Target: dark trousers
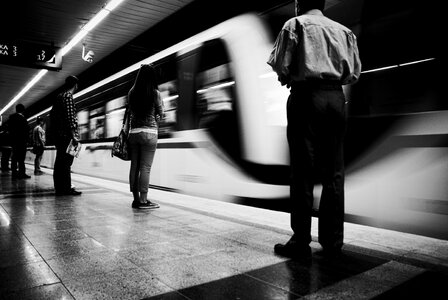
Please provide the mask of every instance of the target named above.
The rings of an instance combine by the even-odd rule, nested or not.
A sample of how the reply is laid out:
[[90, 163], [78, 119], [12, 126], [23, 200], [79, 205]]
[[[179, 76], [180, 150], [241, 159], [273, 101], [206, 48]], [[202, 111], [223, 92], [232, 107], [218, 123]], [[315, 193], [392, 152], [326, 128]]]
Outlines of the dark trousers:
[[12, 145], [11, 170], [12, 169], [12, 174], [23, 175], [26, 173], [25, 166], [25, 160], [27, 148], [25, 144], [18, 143], [20, 144], [16, 144]]
[[55, 145], [57, 150], [55, 162], [54, 167], [53, 177], [55, 192], [58, 193], [68, 192], [71, 188], [71, 168], [74, 158], [74, 157], [66, 153], [66, 150], [70, 142], [70, 138], [59, 138]]
[[290, 196], [292, 201], [291, 220], [291, 226], [294, 233], [291, 241], [307, 248], [311, 240], [311, 226], [313, 202], [313, 189], [317, 179], [321, 181], [323, 188], [320, 200], [318, 233], [319, 241], [323, 248], [332, 249], [341, 249], [343, 242], [344, 207], [344, 175], [343, 142], [347, 122], [345, 98], [341, 86], [333, 84], [295, 84], [291, 89], [287, 104], [287, 135], [290, 151], [291, 177]]
[[10, 163], [11, 153], [12, 151], [10, 147], [5, 146], [4, 145], [2, 149], [1, 164], [1, 168], [3, 171], [7, 171], [10, 170]]

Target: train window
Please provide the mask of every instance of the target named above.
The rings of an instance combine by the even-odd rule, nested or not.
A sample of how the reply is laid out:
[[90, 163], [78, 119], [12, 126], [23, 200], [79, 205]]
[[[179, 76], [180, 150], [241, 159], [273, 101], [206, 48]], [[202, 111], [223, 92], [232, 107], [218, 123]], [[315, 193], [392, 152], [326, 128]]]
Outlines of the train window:
[[89, 138], [92, 139], [99, 139], [104, 138], [105, 126], [105, 116], [104, 112], [105, 112], [104, 106], [101, 106], [90, 110], [89, 117]]
[[118, 98], [108, 101], [105, 106], [106, 110], [105, 119], [105, 138], [114, 137], [118, 135], [122, 126], [125, 110], [126, 100], [127, 102], [126, 95]]
[[168, 137], [172, 132], [176, 130], [177, 126], [177, 112], [179, 96], [177, 73], [176, 59], [174, 55], [169, 57], [164, 60], [157, 63], [156, 68], [159, 74], [159, 83], [158, 88], [160, 92], [164, 108], [165, 117], [160, 121], [159, 126], [159, 138]]
[[197, 90], [199, 122], [199, 128], [207, 128], [214, 117], [221, 112], [226, 111], [232, 111], [232, 93], [233, 95], [232, 87], [234, 83], [229, 73], [230, 72], [228, 63], [216, 67], [205, 70], [198, 74], [199, 82], [199, 89]]
[[239, 158], [240, 146], [240, 141], [236, 111], [236, 103], [235, 82], [229, 57], [226, 47], [222, 40], [217, 39], [205, 43], [202, 47], [199, 56], [198, 67], [196, 79], [196, 107], [198, 126], [200, 128], [206, 129], [219, 146], [228, 154], [235, 159]]
[[77, 116], [78, 120], [78, 128], [81, 140], [85, 140], [89, 139], [89, 121], [88, 123], [89, 117], [89, 113], [87, 110], [83, 110], [79, 112], [78, 112]]
[[168, 135], [175, 130], [177, 119], [177, 102], [179, 97], [178, 94], [177, 81], [174, 80], [160, 84], [159, 85], [159, 90], [161, 94], [162, 101], [163, 103], [165, 116], [163, 120], [159, 124], [159, 136], [162, 137]]

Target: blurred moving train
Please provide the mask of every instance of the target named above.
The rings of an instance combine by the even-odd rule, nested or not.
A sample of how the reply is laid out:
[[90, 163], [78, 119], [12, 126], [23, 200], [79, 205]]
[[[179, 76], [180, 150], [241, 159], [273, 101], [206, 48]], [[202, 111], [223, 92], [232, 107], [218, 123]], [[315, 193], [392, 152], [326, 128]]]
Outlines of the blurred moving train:
[[[71, 169], [76, 173], [127, 182], [129, 163], [112, 157], [110, 150], [113, 139], [119, 132], [126, 102], [126, 96], [141, 64], [152, 63], [160, 74], [159, 87], [167, 114], [160, 124], [158, 145], [150, 181], [152, 187], [228, 201], [247, 199], [262, 202], [282, 202], [289, 197], [289, 159], [286, 135], [286, 102], [289, 91], [278, 83], [276, 76], [266, 63], [273, 44], [273, 38], [280, 28], [274, 26], [261, 16], [246, 14], [228, 20], [133, 65], [75, 94], [82, 142], [85, 148]], [[378, 55], [387, 47], [374, 44], [379, 31], [392, 35], [401, 33], [403, 19], [413, 19], [413, 8], [399, 7], [375, 17], [367, 1], [346, 1], [352, 11], [358, 11], [358, 18], [348, 20], [337, 5], [326, 9], [326, 14], [352, 28], [358, 37], [363, 68], [363, 75], [358, 83], [344, 87], [349, 103], [349, 124], [346, 141], [346, 221], [353, 222], [448, 239], [448, 105], [441, 98], [440, 83], [421, 74], [432, 74], [441, 68], [437, 55], [429, 51], [413, 51], [399, 55], [392, 49], [379, 59]], [[54, 149], [50, 145], [45, 152], [41, 165], [52, 168], [55, 155]], [[315, 195], [317, 208], [321, 188], [316, 184]], [[294, 12], [290, 4], [281, 11]], [[28, 153], [27, 159], [32, 163], [33, 154]], [[433, 49], [432, 41], [425, 45]], [[287, 18], [278, 15], [283, 23]], [[40, 114], [47, 116], [49, 109]]]

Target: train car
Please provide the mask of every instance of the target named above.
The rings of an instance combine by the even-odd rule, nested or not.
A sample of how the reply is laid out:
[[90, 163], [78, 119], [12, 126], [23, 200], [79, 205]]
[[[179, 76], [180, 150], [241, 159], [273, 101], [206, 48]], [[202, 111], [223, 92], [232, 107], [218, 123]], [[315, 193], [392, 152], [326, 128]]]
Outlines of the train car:
[[[75, 94], [81, 138], [84, 150], [72, 166], [72, 172], [127, 182], [128, 178], [129, 162], [111, 157], [110, 147], [121, 126], [127, 94], [141, 64], [152, 63], [160, 75], [159, 87], [166, 112], [165, 117], [160, 124], [158, 146], [151, 174], [151, 186], [219, 199], [251, 198], [262, 199], [277, 199], [286, 198], [288, 194], [288, 156], [285, 131], [285, 105], [288, 91], [280, 86], [265, 60], [273, 46], [262, 21], [254, 15], [249, 14], [234, 18], [171, 47], [138, 63]], [[41, 165], [52, 167], [55, 149], [47, 148]]]
[[[293, 3], [270, 12], [268, 17], [249, 14], [238, 16], [190, 38], [127, 68], [77, 93], [75, 97], [79, 110], [78, 115], [84, 149], [72, 168], [72, 172], [127, 182], [129, 163], [110, 156], [110, 147], [121, 126], [127, 94], [142, 63], [153, 63], [159, 72], [161, 80], [159, 86], [167, 114], [159, 129], [159, 141], [150, 181], [152, 187], [228, 201], [251, 200], [261, 206], [268, 202], [280, 202], [289, 197], [289, 158], [286, 137], [286, 102], [289, 91], [278, 83], [276, 76], [266, 63], [280, 25], [293, 14]], [[394, 5], [372, 0], [358, 1], [346, 0], [340, 5], [331, 0], [325, 14], [351, 28], [358, 36], [363, 69], [359, 83], [344, 88], [349, 104], [349, 123], [346, 140], [346, 221], [425, 235], [444, 239], [448, 238], [448, 188], [446, 183], [448, 174], [448, 106], [441, 96], [442, 81], [421, 74], [436, 74], [444, 68], [432, 35], [425, 36], [425, 47], [413, 45], [408, 31], [422, 34], [430, 27], [437, 28], [432, 19], [426, 19], [419, 28], [414, 21], [419, 11], [413, 2], [399, 1]], [[42, 165], [52, 168], [54, 152], [50, 147], [45, 153]], [[315, 207], [317, 211], [321, 187], [317, 182], [315, 190]], [[387, 6], [387, 10], [378, 9], [382, 4]]]

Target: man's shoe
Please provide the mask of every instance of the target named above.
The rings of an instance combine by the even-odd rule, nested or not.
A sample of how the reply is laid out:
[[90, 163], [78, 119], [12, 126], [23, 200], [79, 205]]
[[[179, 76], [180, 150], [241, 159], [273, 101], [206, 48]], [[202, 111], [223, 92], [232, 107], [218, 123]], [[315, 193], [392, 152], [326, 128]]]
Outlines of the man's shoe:
[[158, 204], [148, 201], [144, 203], [142, 203], [138, 202], [134, 204], [134, 201], [132, 206], [133, 208], [144, 209], [155, 209], [161, 207]]
[[20, 179], [27, 179], [31, 178], [31, 176], [26, 174], [21, 174], [17, 175], [17, 178]]
[[35, 171], [34, 170], [34, 175], [38, 175], [36, 176], [41, 175], [45, 174], [44, 173], [43, 171], [39, 170]]
[[159, 204], [153, 202], [147, 201], [146, 203], [149, 205], [150, 209], [155, 209], [160, 207]]
[[306, 261], [311, 259], [311, 249], [309, 246], [303, 247], [295, 246], [295, 245], [291, 243], [287, 243], [285, 244], [276, 244], [274, 247], [274, 252], [279, 255], [282, 256], [295, 259]]
[[67, 194], [68, 195], [70, 195], [77, 196], [82, 194], [82, 192], [76, 190], [72, 188], [72, 190], [71, 188]]
[[57, 196], [63, 196], [68, 195], [77, 196], [82, 194], [82, 192], [76, 190], [72, 188], [73, 189], [71, 189], [67, 191], [56, 191], [55, 194]]

